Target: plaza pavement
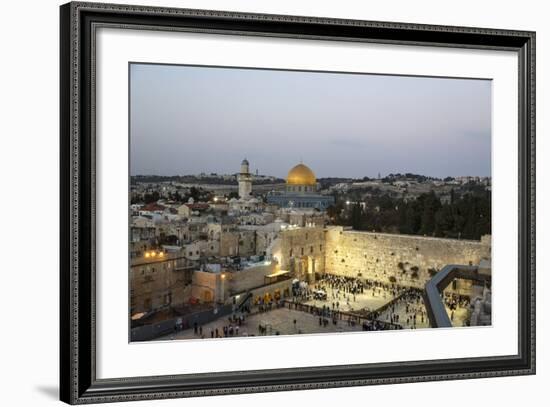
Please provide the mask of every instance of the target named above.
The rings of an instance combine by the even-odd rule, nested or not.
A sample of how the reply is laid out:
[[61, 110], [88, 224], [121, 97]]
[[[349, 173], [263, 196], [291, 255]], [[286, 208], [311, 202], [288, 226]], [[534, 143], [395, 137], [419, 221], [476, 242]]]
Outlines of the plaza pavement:
[[[361, 325], [350, 326], [347, 322], [338, 320], [335, 326], [331, 319], [326, 327], [319, 325], [319, 317], [305, 312], [287, 308], [276, 308], [270, 311], [259, 313], [254, 313], [248, 316], [245, 321], [239, 328], [239, 337], [250, 336], [260, 336], [259, 325], [267, 323], [272, 327], [268, 328], [267, 335], [276, 335], [277, 331], [281, 335], [297, 334], [324, 333], [362, 331]], [[223, 326], [231, 325], [227, 318], [221, 318], [202, 326], [203, 330], [203, 335], [205, 339], [211, 339], [211, 332], [218, 328], [221, 335], [223, 332]], [[193, 328], [163, 336], [154, 340], [189, 339], [201, 339], [200, 335], [195, 335]], [[293, 323], [296, 319], [296, 325]]]
[[322, 308], [323, 306], [327, 306], [332, 309], [332, 303], [339, 302], [339, 308], [333, 308], [343, 312], [350, 312], [363, 310], [365, 309], [371, 311], [378, 309], [391, 301], [394, 297], [390, 292], [380, 288], [375, 288], [374, 295], [372, 289], [365, 289], [363, 293], [355, 295], [355, 302], [353, 294], [341, 292], [338, 295], [338, 290], [330, 288], [327, 284], [322, 286], [327, 293], [327, 300], [312, 300], [304, 302], [304, 304], [311, 305]]
[[[319, 317], [309, 313], [284, 307], [265, 312], [248, 315], [244, 323], [240, 326], [238, 335], [234, 333], [231, 337], [237, 337], [281, 334], [280, 335], [358, 331], [362, 330], [361, 325], [350, 326], [346, 321], [338, 320], [335, 326], [330, 318], [327, 327], [319, 325]], [[326, 306], [332, 309], [332, 304], [339, 301], [339, 311], [346, 312], [351, 312], [363, 310], [376, 310], [393, 300], [393, 294], [381, 288], [371, 289], [365, 289], [363, 294], [355, 294], [355, 300], [353, 294], [345, 293], [324, 285], [323, 287], [327, 293], [327, 300], [310, 300], [302, 303], [320, 308]], [[395, 313], [399, 315], [399, 324], [406, 329], [415, 329], [430, 328], [425, 307], [421, 300], [416, 303], [409, 304], [409, 313], [406, 312], [406, 304], [401, 302], [395, 304]], [[237, 324], [231, 324], [226, 316], [202, 326], [203, 338], [211, 339], [211, 332], [218, 328], [219, 335], [223, 335], [223, 327]], [[201, 339], [200, 335], [191, 328], [180, 332], [159, 337], [155, 340], [190, 339]], [[468, 315], [468, 309], [459, 307], [454, 311], [453, 327], [460, 327], [464, 325]], [[378, 319], [382, 321], [391, 322], [391, 310], [387, 309], [379, 315]], [[264, 335], [259, 332], [260, 323], [268, 328]], [[416, 312], [416, 324], [413, 323], [413, 316]], [[451, 317], [451, 312], [447, 307], [447, 312]]]
[[[399, 320], [397, 323], [405, 329], [410, 329], [416, 326], [416, 329], [429, 328], [429, 321], [426, 314], [426, 310], [424, 305], [421, 301], [414, 303], [409, 303], [409, 313], [406, 312], [407, 304], [403, 302], [398, 302], [395, 306], [395, 314], [399, 315]], [[391, 322], [391, 317], [392, 311], [390, 307], [381, 313], [378, 318], [383, 321]], [[413, 323], [414, 319], [413, 317], [416, 313], [416, 324]], [[409, 323], [407, 323], [407, 318], [409, 318]], [[424, 316], [422, 321], [422, 312]]]
[[[399, 314], [399, 324], [405, 329], [416, 327], [416, 329], [426, 328], [430, 328], [429, 321], [427, 317], [425, 305], [421, 301], [417, 303], [409, 304], [409, 313], [406, 312], [406, 303], [399, 303], [395, 305], [395, 314]], [[469, 314], [467, 308], [459, 307], [454, 312], [454, 317], [451, 322], [453, 327], [464, 327]], [[387, 309], [380, 314], [378, 319], [388, 322], [391, 322], [391, 309]], [[413, 316], [416, 310], [417, 319], [415, 325], [413, 321]], [[447, 306], [446, 309], [450, 319], [451, 317], [451, 311]], [[409, 323], [407, 323], [407, 318], [409, 318]], [[422, 314], [423, 312], [424, 318], [422, 319]]]

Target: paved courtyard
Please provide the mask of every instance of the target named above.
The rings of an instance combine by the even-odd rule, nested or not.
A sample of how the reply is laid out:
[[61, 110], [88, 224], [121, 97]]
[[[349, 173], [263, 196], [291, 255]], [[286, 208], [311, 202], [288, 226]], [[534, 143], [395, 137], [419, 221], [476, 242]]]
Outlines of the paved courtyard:
[[[429, 328], [429, 321], [426, 313], [426, 309], [422, 301], [413, 301], [406, 303], [408, 302], [397, 302], [394, 307], [390, 307], [385, 310], [379, 315], [379, 319], [383, 321], [397, 323], [405, 329], [414, 329]], [[395, 321], [395, 320], [397, 315], [399, 320]], [[393, 315], [393, 321], [391, 320]]]
[[[230, 320], [229, 316], [222, 317], [216, 320], [197, 327], [197, 332], [192, 328], [159, 337], [155, 340], [196, 339], [207, 339], [217, 337], [239, 337], [269, 335], [281, 335], [359, 331], [363, 329], [361, 323], [351, 324], [345, 319], [333, 322], [332, 318], [323, 318], [320, 323], [320, 317], [295, 307], [290, 308], [286, 306], [262, 312], [256, 307], [240, 324]], [[355, 294], [350, 293], [348, 289], [342, 289], [334, 288], [325, 281], [320, 281], [314, 286], [309, 286], [308, 300], [296, 298], [297, 302], [310, 306], [348, 313], [377, 310], [393, 301], [397, 292], [382, 286], [373, 286]], [[421, 329], [430, 327], [426, 309], [422, 297], [418, 292], [413, 291], [404, 293], [376, 317], [380, 321], [397, 324], [406, 329]], [[453, 313], [447, 306], [447, 311], [452, 323], [456, 327], [464, 326], [469, 316], [468, 310], [459, 303]], [[327, 300], [312, 299], [312, 292], [321, 287], [327, 294]]]
[[[377, 309], [388, 303], [393, 299], [393, 295], [389, 291], [379, 287], [372, 289], [365, 289], [362, 294], [351, 294], [342, 292], [338, 293], [338, 290], [334, 289], [327, 285], [323, 285], [323, 289], [327, 292], [327, 300], [313, 300], [315, 299], [303, 302], [308, 305], [313, 305], [321, 308], [327, 305], [330, 309], [334, 309], [345, 312], [350, 312], [362, 310], [372, 311]], [[333, 302], [335, 307], [333, 308]], [[338, 302], [338, 308], [336, 305]]]
[[[299, 311], [287, 308], [277, 308], [267, 312], [251, 314], [246, 319], [240, 326], [237, 335], [236, 330], [237, 324], [229, 322], [228, 318], [221, 318], [206, 324], [202, 326], [202, 336], [206, 339], [212, 337], [212, 333], [217, 327], [219, 333], [223, 333], [223, 327], [232, 325], [234, 334], [228, 336], [237, 337], [267, 335], [276, 335], [277, 333], [281, 335], [315, 333], [323, 333], [361, 331], [362, 329], [361, 325], [350, 326], [347, 321], [338, 320], [335, 326], [331, 319], [326, 326], [319, 325], [319, 317], [306, 312]], [[177, 333], [164, 336], [158, 338], [155, 340], [188, 339], [201, 339], [201, 334], [195, 334], [193, 329], [188, 329]], [[259, 325], [263, 325], [266, 329], [265, 334], [260, 333]]]
[[[429, 321], [427, 317], [425, 305], [422, 301], [413, 301], [408, 303], [400, 302], [396, 303], [393, 309], [391, 307], [387, 309], [380, 314], [378, 319], [388, 322], [394, 322], [397, 314], [399, 319], [398, 319], [397, 323], [403, 326], [404, 329], [413, 329], [430, 328]], [[447, 313], [451, 321], [453, 327], [464, 327], [469, 316], [468, 308], [459, 306], [452, 312], [449, 307], [446, 306]]]

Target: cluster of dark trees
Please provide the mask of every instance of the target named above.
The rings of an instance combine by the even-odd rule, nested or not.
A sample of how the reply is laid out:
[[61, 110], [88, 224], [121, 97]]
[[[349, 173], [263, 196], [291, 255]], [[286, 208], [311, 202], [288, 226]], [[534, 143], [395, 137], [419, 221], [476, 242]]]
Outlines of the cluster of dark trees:
[[[384, 183], [390, 183], [395, 181], [404, 180], [413, 180], [417, 182], [422, 183], [428, 181], [439, 181], [442, 179], [417, 174], [409, 173], [402, 174], [398, 173], [395, 174], [390, 174], [380, 180]], [[453, 178], [449, 177], [444, 180], [449, 181]]]
[[483, 235], [491, 233], [491, 200], [490, 191], [471, 191], [458, 197], [451, 190], [451, 198], [449, 203], [442, 203], [438, 196], [433, 192], [422, 194], [415, 200], [392, 199], [389, 195], [374, 197], [363, 203], [359, 202], [348, 204], [340, 201], [328, 209], [328, 214], [336, 224], [351, 226], [355, 229], [382, 232], [468, 239], [479, 239]]

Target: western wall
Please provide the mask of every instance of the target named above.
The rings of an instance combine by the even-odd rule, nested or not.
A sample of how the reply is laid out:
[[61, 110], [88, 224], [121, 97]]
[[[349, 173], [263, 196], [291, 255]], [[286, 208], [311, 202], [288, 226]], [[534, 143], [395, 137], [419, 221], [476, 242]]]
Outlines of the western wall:
[[282, 233], [278, 250], [274, 253], [280, 263], [281, 268], [293, 271], [300, 279], [311, 273], [324, 273], [369, 279], [387, 283], [396, 282], [401, 285], [423, 288], [426, 282], [438, 271], [448, 264], [477, 265], [483, 260], [491, 260], [491, 236], [484, 236], [480, 241], [451, 239], [419, 236], [356, 231], [339, 226], [324, 228], [316, 227], [287, 230]]
[[490, 236], [483, 236], [480, 241], [451, 239], [408, 235], [376, 233], [350, 230], [346, 230], [342, 227], [329, 227], [325, 233], [325, 272], [332, 274], [366, 278], [389, 283], [393, 278], [401, 285], [406, 285], [422, 288], [435, 272], [449, 264], [478, 265], [481, 260], [491, 260], [491, 241]]

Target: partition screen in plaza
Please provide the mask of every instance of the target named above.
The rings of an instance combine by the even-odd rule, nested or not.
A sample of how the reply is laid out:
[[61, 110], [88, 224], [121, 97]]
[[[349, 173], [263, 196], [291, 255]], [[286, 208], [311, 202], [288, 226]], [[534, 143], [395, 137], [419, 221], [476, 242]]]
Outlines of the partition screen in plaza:
[[478, 79], [397, 76], [354, 73], [282, 70], [130, 63], [129, 325], [131, 341], [195, 339], [301, 334], [331, 334], [353, 331], [402, 330], [411, 334], [417, 329], [491, 326], [491, 80]]

